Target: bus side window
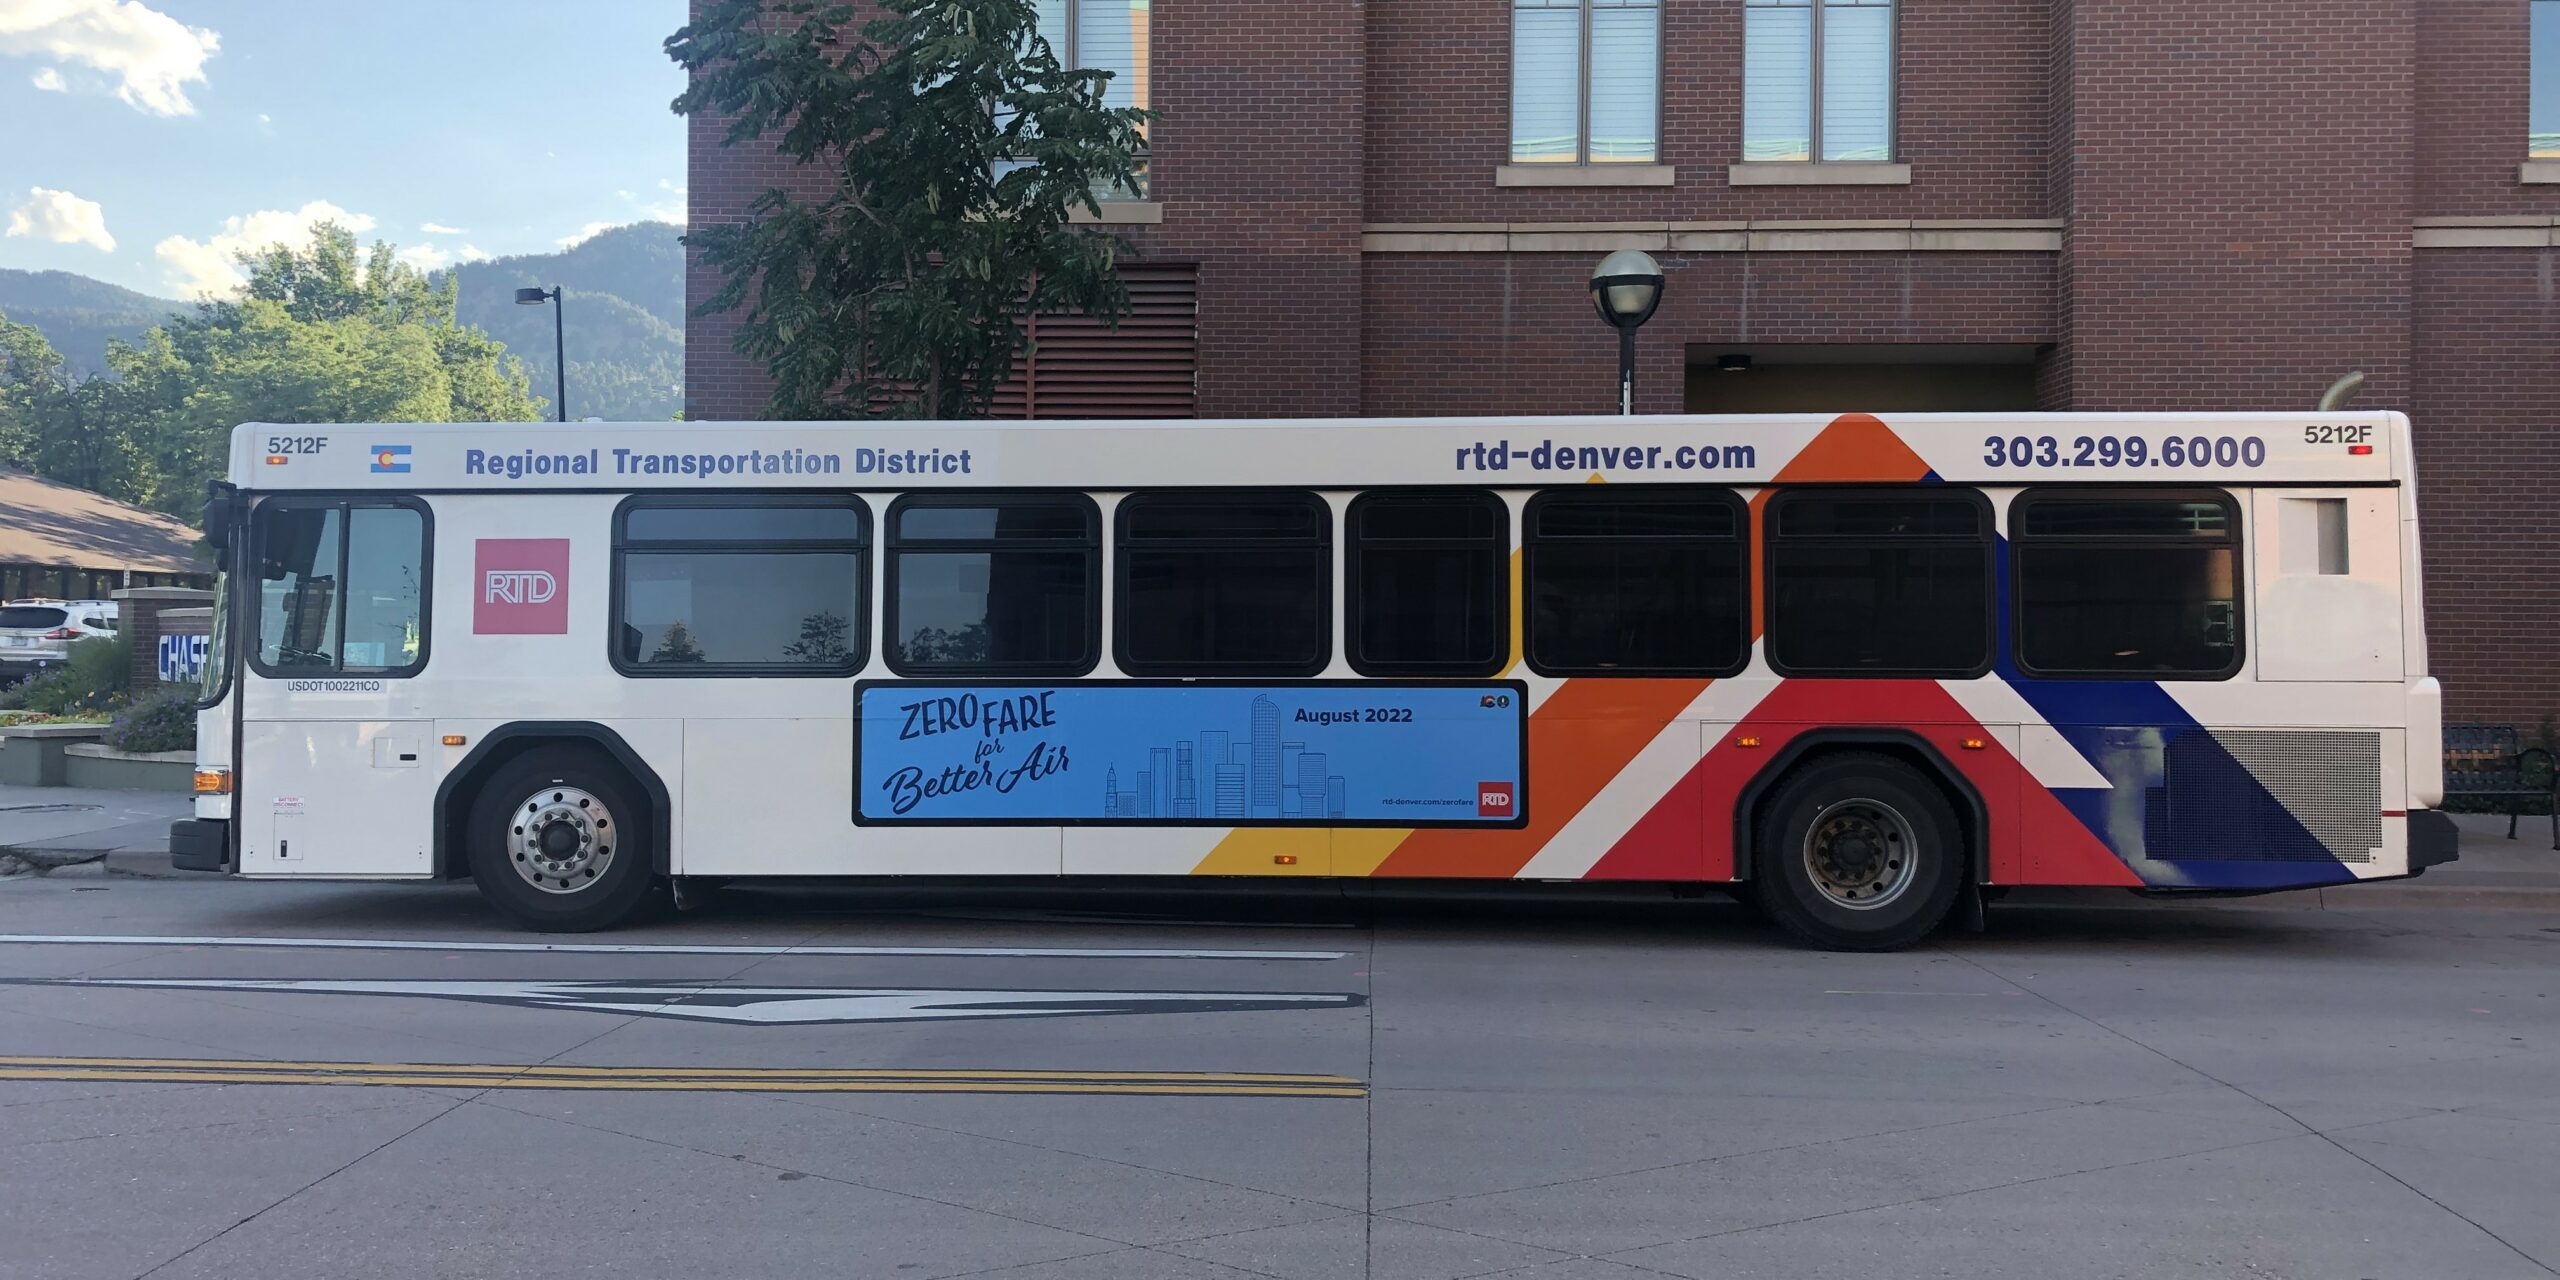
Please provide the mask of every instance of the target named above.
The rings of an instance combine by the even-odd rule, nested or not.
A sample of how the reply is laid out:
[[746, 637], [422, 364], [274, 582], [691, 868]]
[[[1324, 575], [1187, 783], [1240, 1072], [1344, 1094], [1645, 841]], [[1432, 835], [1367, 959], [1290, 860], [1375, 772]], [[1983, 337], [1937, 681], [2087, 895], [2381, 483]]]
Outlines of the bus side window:
[[1134, 676], [1312, 676], [1322, 671], [1330, 655], [1330, 509], [1318, 495], [1304, 491], [1167, 490], [1133, 493], [1121, 501], [1117, 517], [1115, 655], [1121, 670]]
[[1508, 511], [1501, 499], [1490, 491], [1414, 491], [1367, 492], [1352, 500], [1346, 516], [1347, 658], [1355, 671], [1371, 676], [1487, 676], [1499, 673], [1508, 654]]
[[2075, 490], [2028, 490], [2014, 503], [2011, 526], [2018, 668], [2032, 675], [2206, 679], [2227, 678], [2241, 667], [2236, 579], [2240, 522], [2236, 503], [2223, 492], [2112, 492]]
[[850, 495], [649, 496], [627, 499], [617, 511], [613, 552], [613, 662], [624, 674], [694, 676], [843, 676], [859, 669], [866, 651], [868, 511]]
[[1971, 677], [1989, 669], [1992, 649], [1992, 523], [1987, 503], [1978, 493], [1933, 489], [1782, 490], [1769, 504], [1768, 651], [1771, 667], [1783, 676]]
[[901, 496], [888, 512], [886, 620], [883, 630], [888, 664], [901, 674], [951, 673], [1081, 676], [1098, 662], [1101, 547], [1099, 512], [1091, 498], [1081, 494], [935, 494]]
[[1718, 676], [1739, 672], [1748, 660], [1748, 553], [1744, 509], [1738, 497], [1720, 489], [1607, 486], [1539, 492], [1526, 507], [1524, 544], [1525, 644], [1528, 666], [1543, 675]]
[[336, 671], [398, 676], [413, 674], [424, 665], [428, 532], [425, 511], [414, 503], [361, 500], [319, 502], [298, 499], [262, 504], [252, 522], [260, 576], [255, 663], [266, 674]]

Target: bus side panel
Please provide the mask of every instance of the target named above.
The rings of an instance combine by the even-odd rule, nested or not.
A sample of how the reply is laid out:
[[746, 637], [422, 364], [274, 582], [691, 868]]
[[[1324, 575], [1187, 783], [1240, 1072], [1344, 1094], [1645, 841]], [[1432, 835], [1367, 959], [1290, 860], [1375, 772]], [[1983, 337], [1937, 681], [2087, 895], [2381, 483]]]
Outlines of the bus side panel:
[[244, 755], [256, 765], [245, 773], [236, 811], [242, 824], [240, 873], [246, 876], [301, 875], [345, 877], [423, 878], [432, 874], [426, 820], [435, 787], [435, 772], [429, 768], [428, 721], [308, 720], [250, 722], [244, 729]]

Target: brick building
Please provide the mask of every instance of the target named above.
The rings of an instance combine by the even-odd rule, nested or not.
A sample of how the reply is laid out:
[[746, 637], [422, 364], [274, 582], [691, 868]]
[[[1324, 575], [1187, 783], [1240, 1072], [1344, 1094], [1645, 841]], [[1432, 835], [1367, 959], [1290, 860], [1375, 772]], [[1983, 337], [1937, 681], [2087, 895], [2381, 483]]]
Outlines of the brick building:
[[[2418, 425], [2433, 658], [2456, 717], [2531, 721], [2560, 711], [2560, 435], [2548, 425], [2559, 397], [2560, 158], [2560, 149], [2560, 0], [1152, 0], [1045, 0], [1090, 63], [1114, 66], [1154, 110], [1148, 199], [1107, 209], [1143, 253], [1141, 327], [1045, 344], [1055, 366], [1018, 380], [1008, 412], [1261, 416], [1604, 412], [1614, 406], [1615, 336], [1592, 315], [1584, 280], [1605, 251], [1644, 247], [1667, 269], [1667, 298], [1640, 343], [1639, 410], [1898, 409], [2217, 410], [2309, 407], [2333, 377], [2358, 368], [2372, 379], [2357, 407], [2406, 409]], [[737, 218], [757, 192], [795, 180], [786, 164], [694, 122], [689, 215], [696, 227]], [[764, 394], [721, 319], [695, 320], [688, 342], [689, 417], [755, 417]], [[1078, 372], [1077, 345], [1140, 372], [1114, 378]]]

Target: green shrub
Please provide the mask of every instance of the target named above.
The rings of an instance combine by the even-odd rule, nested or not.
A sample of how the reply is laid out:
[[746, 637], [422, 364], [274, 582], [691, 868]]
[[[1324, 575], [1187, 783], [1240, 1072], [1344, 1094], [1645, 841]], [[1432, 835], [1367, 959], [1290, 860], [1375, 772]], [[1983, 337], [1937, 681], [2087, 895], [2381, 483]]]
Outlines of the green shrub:
[[195, 691], [178, 687], [145, 697], [118, 714], [106, 734], [105, 743], [115, 750], [142, 753], [192, 750], [196, 742], [196, 696]]
[[122, 637], [95, 636], [74, 642], [67, 651], [65, 663], [53, 670], [29, 679], [10, 691], [12, 706], [59, 716], [110, 711], [129, 684], [131, 641]]

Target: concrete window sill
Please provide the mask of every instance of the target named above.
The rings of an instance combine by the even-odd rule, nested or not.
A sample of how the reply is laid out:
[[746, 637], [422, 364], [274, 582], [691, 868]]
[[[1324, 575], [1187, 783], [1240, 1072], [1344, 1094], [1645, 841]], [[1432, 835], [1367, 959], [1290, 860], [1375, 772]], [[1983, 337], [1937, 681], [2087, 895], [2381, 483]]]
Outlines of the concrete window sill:
[[2544, 159], [2540, 160], [2527, 160], [2520, 165], [2518, 179], [2521, 185], [2543, 185], [2560, 184], [2560, 160]]
[[1508, 188], [1534, 188], [1669, 187], [1675, 182], [1674, 166], [1625, 164], [1577, 165], [1505, 164], [1494, 170], [1494, 186]]
[[1905, 163], [1871, 163], [1747, 162], [1728, 166], [1728, 181], [1731, 186], [1903, 186], [1911, 183], [1911, 166]]
[[1164, 207], [1160, 202], [1115, 201], [1100, 203], [1098, 216], [1079, 207], [1070, 210], [1070, 223], [1108, 225], [1158, 225], [1164, 221]]

